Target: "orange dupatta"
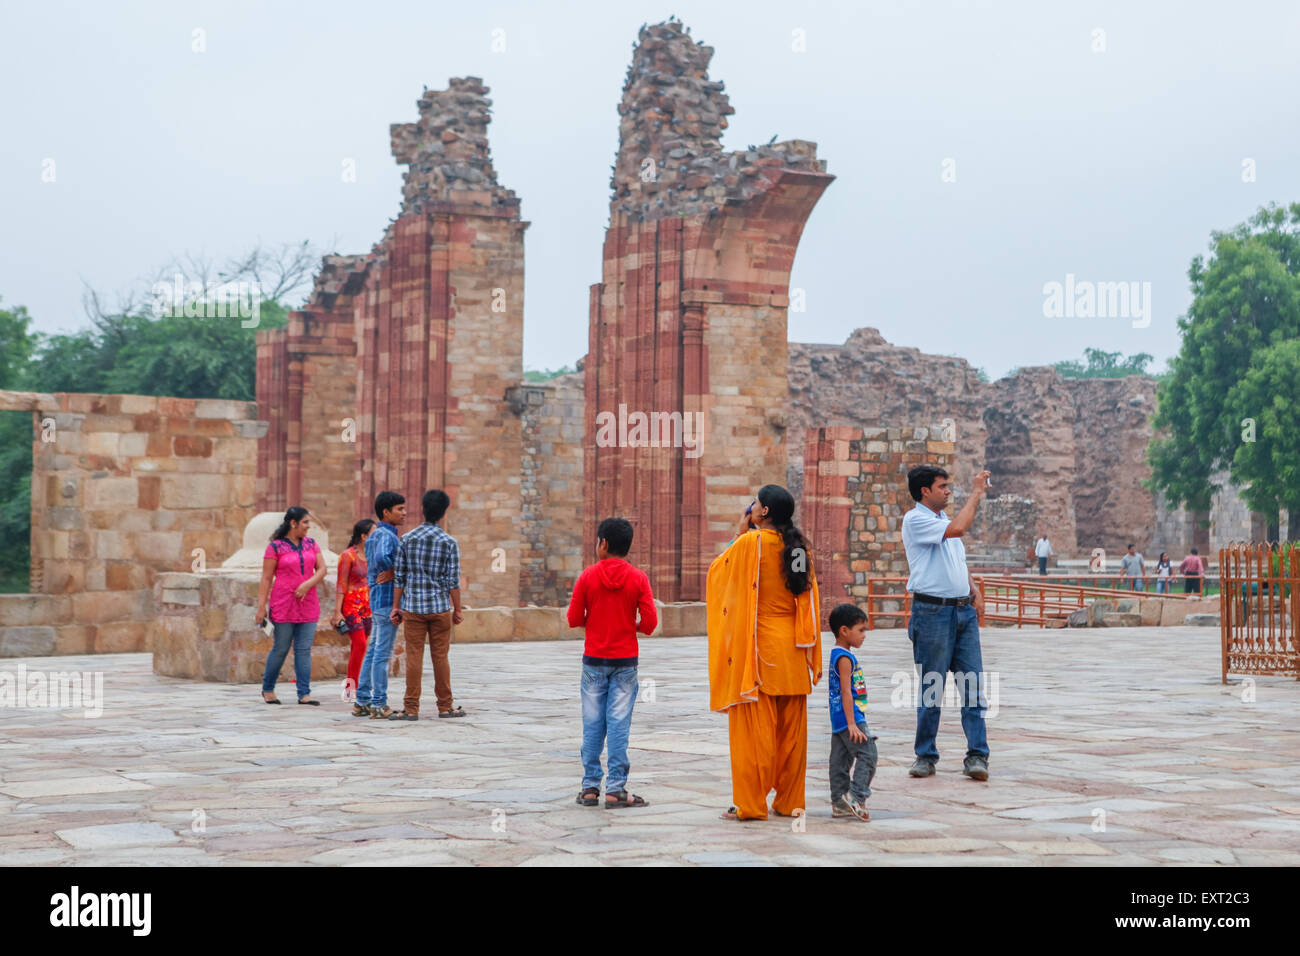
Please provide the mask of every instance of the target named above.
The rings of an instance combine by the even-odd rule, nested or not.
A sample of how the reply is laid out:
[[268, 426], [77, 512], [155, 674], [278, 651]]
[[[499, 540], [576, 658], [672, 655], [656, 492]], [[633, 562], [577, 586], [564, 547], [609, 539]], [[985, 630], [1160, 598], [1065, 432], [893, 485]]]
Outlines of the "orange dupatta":
[[[710, 710], [724, 711], [738, 704], [756, 701], [760, 689], [757, 660], [757, 610], [761, 539], [760, 532], [751, 531], [742, 535], [711, 563], [706, 580], [707, 625], [709, 651]], [[796, 610], [792, 629], [795, 646], [803, 649], [814, 686], [821, 678], [821, 634], [819, 614], [819, 589], [810, 563], [808, 589], [795, 597]]]

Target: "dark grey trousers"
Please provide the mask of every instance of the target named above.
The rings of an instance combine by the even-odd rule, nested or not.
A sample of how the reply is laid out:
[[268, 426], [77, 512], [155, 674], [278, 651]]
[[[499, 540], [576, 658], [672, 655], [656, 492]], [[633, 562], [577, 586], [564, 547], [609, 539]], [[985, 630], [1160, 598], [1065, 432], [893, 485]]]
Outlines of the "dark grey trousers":
[[855, 802], [863, 802], [871, 795], [870, 784], [875, 774], [878, 757], [876, 739], [864, 722], [856, 726], [868, 738], [860, 744], [851, 740], [848, 730], [832, 734], [829, 764], [830, 784], [832, 802], [847, 793]]

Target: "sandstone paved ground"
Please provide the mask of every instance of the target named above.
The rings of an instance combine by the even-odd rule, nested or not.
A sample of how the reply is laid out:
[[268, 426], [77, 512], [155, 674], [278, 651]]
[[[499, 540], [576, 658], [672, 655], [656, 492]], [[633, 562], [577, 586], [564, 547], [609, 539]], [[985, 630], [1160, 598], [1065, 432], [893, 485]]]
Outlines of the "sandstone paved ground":
[[806, 830], [778, 818], [736, 825], [716, 818], [730, 798], [725, 716], [708, 712], [704, 637], [644, 641], [632, 740], [633, 788], [652, 801], [648, 809], [615, 811], [577, 807], [580, 644], [555, 642], [454, 646], [454, 686], [468, 718], [384, 724], [349, 717], [336, 685], [318, 687], [323, 707], [295, 707], [292, 685], [281, 685], [284, 707], [263, 706], [257, 688], [156, 678], [144, 654], [2, 661], [0, 669], [103, 671], [104, 711], [97, 719], [76, 710], [0, 709], [0, 864], [276, 865], [295, 864], [770, 865], [774, 864], [969, 865], [1300, 864], [1300, 683], [1286, 678], [1258, 678], [1252, 687], [1220, 684], [1217, 629], [1182, 627], [1084, 630], [984, 630], [984, 656], [997, 709], [989, 718], [992, 779], [981, 785], [959, 774], [963, 745], [957, 711], [944, 711], [939, 774], [928, 780], [908, 779], [914, 718], [906, 686], [890, 679], [911, 673], [910, 649], [903, 631], [874, 631], [859, 655], [870, 679], [870, 720], [882, 754], [867, 824], [830, 819], [827, 788], [828, 723], [824, 682], [811, 696]]

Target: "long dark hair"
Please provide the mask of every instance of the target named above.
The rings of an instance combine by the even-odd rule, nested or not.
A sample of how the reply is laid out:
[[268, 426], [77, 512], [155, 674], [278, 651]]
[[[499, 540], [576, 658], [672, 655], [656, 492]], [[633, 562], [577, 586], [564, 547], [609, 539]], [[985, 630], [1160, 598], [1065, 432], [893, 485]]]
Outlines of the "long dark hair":
[[351, 538], [347, 547], [350, 548], [355, 547], [368, 532], [376, 525], [375, 519], [363, 518], [354, 525]]
[[292, 522], [300, 521], [304, 518], [308, 516], [309, 512], [305, 507], [299, 506], [291, 506], [285, 513], [284, 519], [271, 537], [272, 541], [282, 540], [287, 538]]
[[761, 487], [758, 493], [759, 504], [768, 509], [768, 519], [783, 538], [782, 564], [787, 588], [793, 595], [798, 595], [809, 589], [810, 546], [800, 531], [793, 523], [794, 500], [789, 491], [780, 485], [771, 484]]

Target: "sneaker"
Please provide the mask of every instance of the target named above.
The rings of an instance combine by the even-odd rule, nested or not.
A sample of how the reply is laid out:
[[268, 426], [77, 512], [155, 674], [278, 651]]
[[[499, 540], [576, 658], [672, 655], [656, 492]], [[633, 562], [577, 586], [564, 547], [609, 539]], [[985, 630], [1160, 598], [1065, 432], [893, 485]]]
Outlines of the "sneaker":
[[909, 775], [913, 777], [926, 777], [934, 775], [935, 771], [935, 762], [925, 758], [917, 758], [912, 766], [909, 770]]
[[983, 756], [977, 755], [971, 755], [966, 758], [964, 762], [964, 774], [973, 779], [979, 781], [986, 781], [989, 775], [987, 761]]
[[378, 719], [385, 720], [392, 716], [394, 712], [391, 708], [385, 705], [381, 708], [373, 707], [370, 708], [370, 719]]

